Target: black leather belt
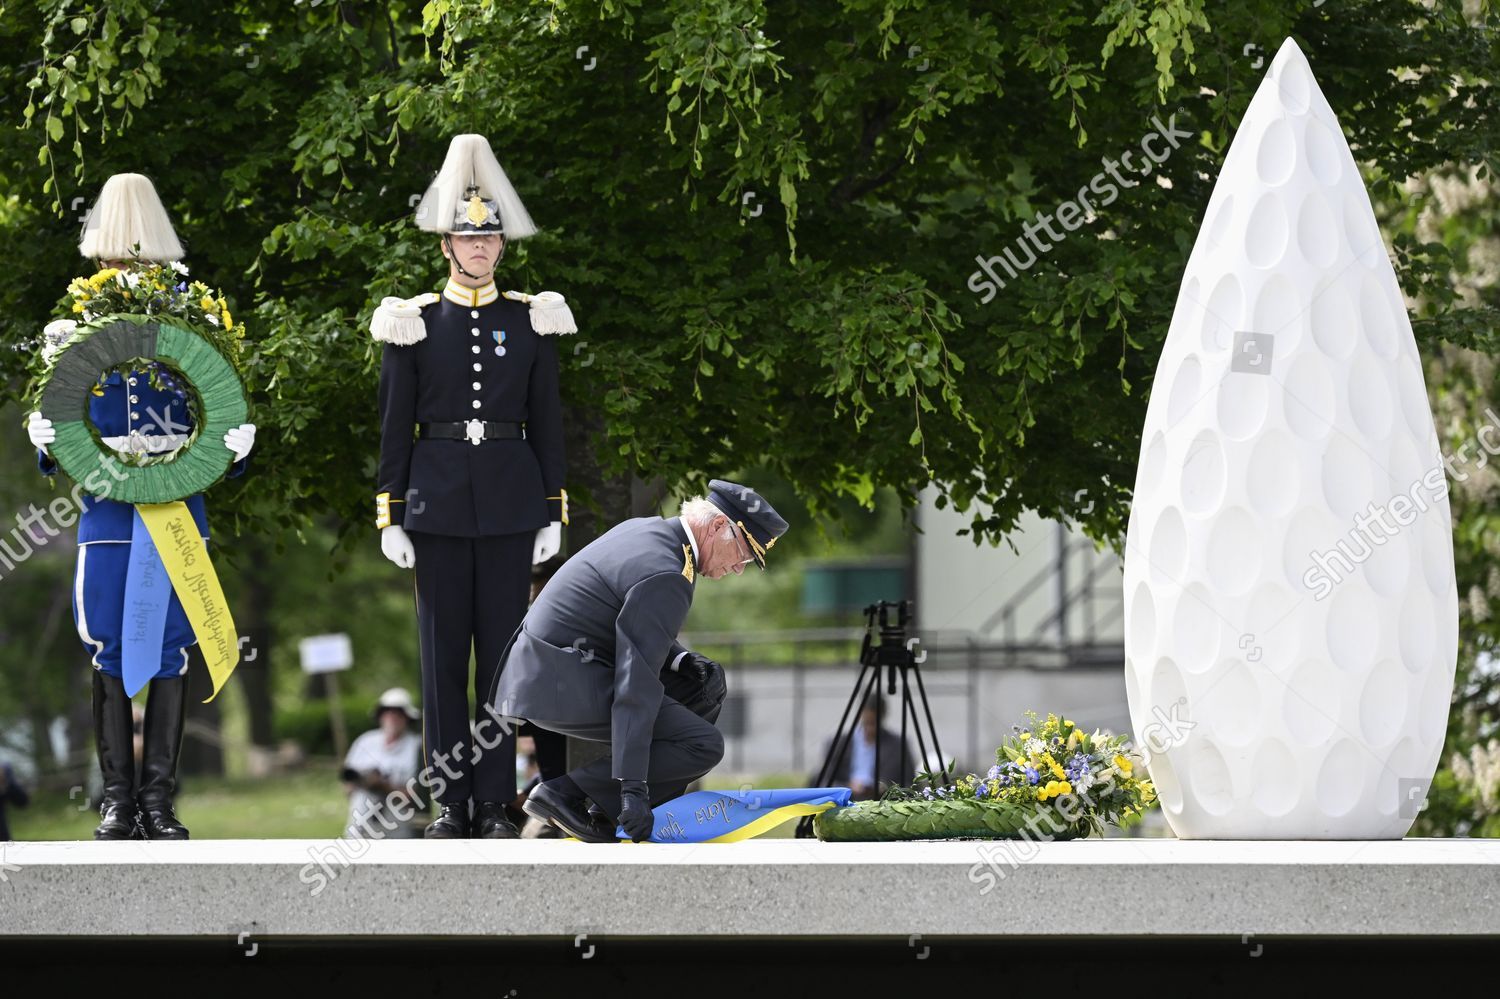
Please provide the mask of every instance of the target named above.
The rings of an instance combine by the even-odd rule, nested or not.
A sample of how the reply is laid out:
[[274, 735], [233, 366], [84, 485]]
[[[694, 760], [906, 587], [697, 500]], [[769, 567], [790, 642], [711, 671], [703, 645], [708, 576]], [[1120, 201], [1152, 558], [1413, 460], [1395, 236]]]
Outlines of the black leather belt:
[[424, 439], [443, 439], [468, 440], [475, 444], [485, 440], [504, 439], [525, 439], [524, 423], [471, 420], [460, 422], [434, 422], [417, 424], [418, 437]]

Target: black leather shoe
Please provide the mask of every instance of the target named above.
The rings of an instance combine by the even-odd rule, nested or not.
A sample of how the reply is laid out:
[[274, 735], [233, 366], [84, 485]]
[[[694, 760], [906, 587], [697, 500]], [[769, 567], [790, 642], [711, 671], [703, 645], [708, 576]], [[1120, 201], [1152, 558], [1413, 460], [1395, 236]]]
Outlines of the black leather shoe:
[[477, 802], [473, 838], [486, 839], [519, 839], [520, 832], [508, 816], [503, 803], [493, 802]]
[[440, 803], [439, 815], [427, 828], [424, 834], [425, 838], [444, 839], [468, 839], [470, 831], [469, 805], [467, 801], [453, 803]]
[[103, 790], [99, 810], [101, 821], [93, 834], [96, 840], [126, 840], [138, 837], [135, 767], [131, 699], [126, 695], [122, 679], [108, 676], [97, 670], [93, 673], [93, 714], [98, 760], [103, 781]]
[[186, 713], [186, 676], [151, 679], [143, 727], [143, 747], [140, 784], [137, 797], [141, 830], [147, 840], [188, 840], [189, 832], [176, 817], [173, 807], [176, 784], [175, 778]]
[[523, 806], [528, 815], [549, 822], [561, 830], [564, 834], [586, 842], [603, 843], [620, 842], [614, 831], [616, 826], [606, 819], [596, 820], [587, 809], [585, 803], [587, 799], [570, 799], [553, 791], [544, 783], [538, 785], [528, 796]]

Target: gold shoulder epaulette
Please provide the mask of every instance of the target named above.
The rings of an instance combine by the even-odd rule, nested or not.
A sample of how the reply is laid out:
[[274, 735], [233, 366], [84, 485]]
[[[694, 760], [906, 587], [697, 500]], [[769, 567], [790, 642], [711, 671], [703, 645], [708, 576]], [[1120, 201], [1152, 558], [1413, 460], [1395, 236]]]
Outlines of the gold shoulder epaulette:
[[685, 562], [682, 570], [682, 574], [690, 583], [694, 581], [694, 572], [692, 551], [689, 544], [683, 544], [683, 549]]

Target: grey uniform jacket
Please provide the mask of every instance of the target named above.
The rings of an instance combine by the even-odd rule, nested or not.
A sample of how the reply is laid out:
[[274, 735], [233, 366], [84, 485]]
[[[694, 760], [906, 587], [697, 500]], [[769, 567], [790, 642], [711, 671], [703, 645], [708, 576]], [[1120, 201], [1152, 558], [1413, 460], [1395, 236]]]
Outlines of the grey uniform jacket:
[[647, 517], [624, 521], [569, 558], [545, 586], [506, 649], [491, 701], [498, 715], [543, 722], [610, 723], [613, 778], [645, 780], [653, 728], [664, 692], [659, 675], [665, 663], [685, 651], [675, 640], [692, 604], [696, 575], [691, 545], [680, 518]]

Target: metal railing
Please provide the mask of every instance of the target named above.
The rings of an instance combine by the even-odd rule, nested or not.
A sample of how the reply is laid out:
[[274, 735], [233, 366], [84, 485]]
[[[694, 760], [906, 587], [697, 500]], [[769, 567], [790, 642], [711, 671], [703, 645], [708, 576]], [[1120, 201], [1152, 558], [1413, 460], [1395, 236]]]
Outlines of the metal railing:
[[[987, 671], [1023, 671], [1122, 670], [1125, 659], [1122, 642], [1007, 642], [982, 639], [976, 635], [914, 631], [914, 654], [925, 655], [921, 663], [928, 696], [935, 703], [944, 698], [964, 698], [968, 759], [976, 760], [994, 751], [979, 744], [981, 674]], [[791, 670], [790, 688], [785, 692], [791, 717], [791, 770], [801, 773], [812, 769], [803, 749], [807, 727], [807, 673], [813, 668], [847, 667], [851, 689], [858, 671], [863, 628], [812, 628], [769, 632], [696, 632], [683, 634], [684, 643], [724, 665], [730, 674], [733, 697], [733, 676], [740, 671], [774, 667]], [[735, 770], [742, 770], [743, 738], [728, 738], [726, 763]]]

